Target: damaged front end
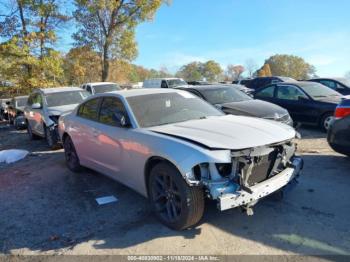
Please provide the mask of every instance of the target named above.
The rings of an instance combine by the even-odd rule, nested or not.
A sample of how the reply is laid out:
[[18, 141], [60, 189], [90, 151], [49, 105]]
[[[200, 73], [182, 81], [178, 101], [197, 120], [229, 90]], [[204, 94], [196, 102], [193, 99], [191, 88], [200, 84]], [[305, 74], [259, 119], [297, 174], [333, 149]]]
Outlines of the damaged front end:
[[303, 160], [299, 157], [295, 156], [296, 146], [293, 140], [286, 142], [241, 150], [231, 150], [231, 163], [203, 163], [195, 166], [192, 170], [192, 174], [186, 177], [190, 184], [202, 185], [205, 189], [208, 197], [218, 201], [218, 209], [223, 210], [238, 207], [243, 207], [249, 216], [253, 213], [251, 207], [256, 204], [258, 200], [283, 188], [297, 177], [303, 167]]

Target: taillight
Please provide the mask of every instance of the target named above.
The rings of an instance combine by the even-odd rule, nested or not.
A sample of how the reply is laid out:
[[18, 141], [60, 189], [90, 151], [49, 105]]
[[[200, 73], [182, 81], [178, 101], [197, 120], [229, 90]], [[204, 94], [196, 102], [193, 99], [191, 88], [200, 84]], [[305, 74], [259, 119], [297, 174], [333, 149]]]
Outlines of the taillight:
[[350, 115], [350, 107], [337, 107], [335, 111], [335, 118], [343, 118], [349, 115]]

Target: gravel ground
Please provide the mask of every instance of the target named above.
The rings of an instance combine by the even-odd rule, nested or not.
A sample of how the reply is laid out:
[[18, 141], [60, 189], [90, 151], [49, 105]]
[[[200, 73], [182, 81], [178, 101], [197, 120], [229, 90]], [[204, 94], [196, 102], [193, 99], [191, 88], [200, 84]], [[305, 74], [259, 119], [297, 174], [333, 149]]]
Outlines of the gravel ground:
[[[25, 131], [17, 131], [3, 124], [0, 127], [0, 149], [26, 149], [32, 153], [24, 159], [14, 164], [0, 164], [0, 254], [166, 254], [223, 254], [284, 254], [335, 255], [350, 254], [350, 207], [349, 203], [350, 191], [350, 159], [332, 151], [327, 144], [324, 133], [312, 128], [302, 128], [300, 131], [303, 137], [298, 146], [298, 150], [305, 160], [305, 167], [298, 184], [286, 193], [282, 202], [272, 198], [263, 199], [254, 209], [256, 215], [248, 217], [238, 209], [221, 212], [217, 210], [214, 203], [208, 202], [204, 217], [196, 228], [180, 232], [173, 231], [158, 223], [150, 211], [147, 200], [120, 184], [92, 171], [87, 170], [81, 174], [74, 174], [65, 167], [63, 151], [48, 151], [43, 140], [29, 141]], [[119, 198], [117, 202], [101, 206], [96, 205], [95, 197], [113, 195]]]

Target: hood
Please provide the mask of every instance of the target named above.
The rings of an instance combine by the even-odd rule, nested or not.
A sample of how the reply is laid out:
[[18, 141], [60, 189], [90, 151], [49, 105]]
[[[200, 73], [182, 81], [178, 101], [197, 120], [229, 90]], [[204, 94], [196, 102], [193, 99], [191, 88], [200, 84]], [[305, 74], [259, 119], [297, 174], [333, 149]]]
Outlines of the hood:
[[69, 104], [71, 105], [67, 105], [52, 107], [48, 107], [48, 114], [51, 115], [57, 115], [57, 116], [61, 115], [66, 112], [69, 112], [75, 109], [75, 107], [79, 104]]
[[231, 110], [233, 114], [237, 113], [241, 113], [242, 115], [259, 117], [262, 118], [273, 118], [277, 117], [277, 114], [281, 117], [287, 114], [289, 112], [288, 111], [281, 107], [277, 105], [267, 102], [260, 100], [244, 100], [246, 101], [235, 102], [222, 104], [222, 110], [226, 113], [232, 113], [230, 112]]
[[270, 120], [266, 120], [257, 118], [241, 116], [225, 115], [226, 116], [212, 117], [206, 119], [194, 120], [149, 128], [147, 129], [159, 133], [189, 140], [195, 143], [200, 144], [213, 149], [227, 149], [238, 150], [277, 143], [294, 138], [296, 134], [294, 129], [292, 127]]

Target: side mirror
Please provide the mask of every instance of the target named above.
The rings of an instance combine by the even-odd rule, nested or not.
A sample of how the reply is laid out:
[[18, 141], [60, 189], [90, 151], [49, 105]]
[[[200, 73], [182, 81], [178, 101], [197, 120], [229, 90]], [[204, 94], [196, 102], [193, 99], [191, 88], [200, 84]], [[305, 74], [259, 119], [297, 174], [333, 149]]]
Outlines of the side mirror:
[[33, 103], [31, 107], [33, 109], [41, 109], [42, 107], [40, 103]]
[[298, 100], [301, 101], [309, 101], [309, 99], [303, 96], [298, 96]]
[[118, 112], [114, 114], [114, 116], [117, 122], [122, 127], [129, 127], [130, 125], [130, 124], [127, 118], [123, 113]]

